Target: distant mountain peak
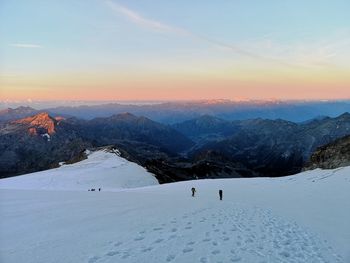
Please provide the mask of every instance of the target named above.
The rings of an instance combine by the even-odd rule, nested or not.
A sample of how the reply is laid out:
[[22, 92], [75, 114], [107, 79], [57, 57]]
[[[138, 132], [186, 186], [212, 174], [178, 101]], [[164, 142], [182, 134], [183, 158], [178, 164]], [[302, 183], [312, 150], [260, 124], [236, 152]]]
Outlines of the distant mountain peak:
[[42, 112], [33, 116], [25, 118], [15, 121], [13, 121], [13, 123], [25, 125], [29, 126], [28, 130], [30, 134], [35, 135], [39, 133], [37, 129], [45, 129], [47, 133], [51, 135], [51, 134], [55, 133], [55, 127], [58, 121], [54, 118], [49, 115], [50, 114], [46, 112]]
[[115, 114], [110, 117], [112, 119], [116, 119], [120, 120], [122, 119], [126, 120], [131, 119], [135, 119], [138, 117], [128, 112], [124, 112], [124, 113]]
[[35, 111], [35, 109], [31, 107], [27, 106], [20, 106], [16, 108], [12, 108], [10, 107], [3, 110], [0, 110], [0, 113], [3, 114], [13, 113], [30, 112]]
[[20, 106], [14, 109], [15, 110], [29, 110], [27, 111], [31, 110], [29, 111], [34, 111], [35, 109], [29, 106]]
[[124, 113], [117, 114], [116, 116], [128, 118], [135, 118], [136, 116], [128, 112], [124, 112]]
[[338, 117], [341, 118], [350, 118], [350, 113], [348, 112], [346, 112], [342, 114]]
[[225, 121], [215, 116], [207, 114], [204, 114], [197, 118], [197, 120], [212, 122], [223, 122]]

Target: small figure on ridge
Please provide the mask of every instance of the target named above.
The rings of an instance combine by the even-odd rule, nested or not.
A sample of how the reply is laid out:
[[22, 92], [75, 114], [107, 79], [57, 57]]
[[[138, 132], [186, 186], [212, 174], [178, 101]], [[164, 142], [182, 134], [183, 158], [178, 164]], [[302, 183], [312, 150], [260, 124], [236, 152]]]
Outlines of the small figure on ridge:
[[219, 190], [219, 195], [221, 201], [223, 197], [223, 191], [221, 190]]
[[195, 195], [196, 190], [193, 186], [191, 190], [192, 192], [192, 197], [196, 196]]

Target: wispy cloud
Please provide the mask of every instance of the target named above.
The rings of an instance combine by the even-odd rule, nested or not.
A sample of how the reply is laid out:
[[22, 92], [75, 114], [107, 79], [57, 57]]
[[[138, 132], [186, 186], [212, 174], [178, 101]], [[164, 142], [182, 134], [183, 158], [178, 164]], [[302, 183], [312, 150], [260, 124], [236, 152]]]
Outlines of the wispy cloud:
[[[324, 49], [321, 47], [313, 48], [308, 50], [304, 56], [300, 56], [300, 51], [294, 46], [287, 46], [283, 48], [285, 52], [278, 54], [273, 54], [270, 56], [265, 54], [263, 55], [256, 51], [258, 48], [250, 43], [245, 43], [244, 48], [240, 45], [224, 42], [177, 27], [149, 18], [147, 18], [137, 12], [117, 3], [112, 0], [105, 0], [109, 7], [118, 14], [123, 16], [136, 25], [155, 31], [162, 33], [169, 33], [194, 39], [203, 42], [220, 49], [228, 50], [236, 54], [264, 62], [277, 64], [289, 67], [305, 67], [310, 68], [324, 66], [329, 59], [333, 57], [336, 54], [332, 52], [318, 52], [315, 55], [315, 50]], [[264, 42], [268, 41], [270, 45], [269, 47], [259, 48], [263, 50], [270, 50], [275, 53], [273, 41], [269, 39], [269, 35], [263, 37]], [[325, 47], [328, 50], [332, 45]], [[248, 48], [252, 46], [252, 50]], [[257, 41], [251, 41], [255, 43]]]
[[143, 16], [135, 11], [128, 8], [110, 0], [106, 0], [106, 2], [113, 10], [122, 15], [135, 24], [148, 29], [164, 33], [173, 33], [184, 37], [188, 37], [209, 43], [210, 45], [215, 46], [222, 49], [228, 49], [238, 54], [250, 57], [257, 59], [265, 59], [264, 57], [257, 54], [244, 49], [238, 46], [226, 43], [221, 42], [207, 37], [199, 35], [182, 28], [172, 26], [162, 22], [153, 19], [147, 18]]
[[174, 33], [182, 35], [187, 35], [190, 33], [189, 32], [183, 29], [171, 26], [161, 22], [152, 19], [146, 18], [141, 15], [135, 11], [132, 10], [126, 7], [114, 2], [110, 0], [106, 0], [106, 2], [112, 9], [113, 10], [122, 15], [128, 19], [132, 22], [140, 26], [153, 30], [161, 32], [165, 32]]
[[12, 43], [14, 44], [10, 44], [10, 46], [18, 48], [43, 48], [43, 46], [41, 45], [36, 44], [22, 43]]

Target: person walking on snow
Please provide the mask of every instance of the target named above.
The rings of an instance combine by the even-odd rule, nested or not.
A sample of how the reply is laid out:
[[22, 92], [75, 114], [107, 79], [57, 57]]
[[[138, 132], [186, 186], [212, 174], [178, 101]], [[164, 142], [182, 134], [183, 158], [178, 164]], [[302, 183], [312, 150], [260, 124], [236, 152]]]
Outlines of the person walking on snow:
[[196, 190], [193, 186], [191, 190], [192, 192], [192, 197], [196, 196], [195, 195]]
[[221, 201], [223, 197], [223, 191], [221, 190], [219, 190], [219, 195]]

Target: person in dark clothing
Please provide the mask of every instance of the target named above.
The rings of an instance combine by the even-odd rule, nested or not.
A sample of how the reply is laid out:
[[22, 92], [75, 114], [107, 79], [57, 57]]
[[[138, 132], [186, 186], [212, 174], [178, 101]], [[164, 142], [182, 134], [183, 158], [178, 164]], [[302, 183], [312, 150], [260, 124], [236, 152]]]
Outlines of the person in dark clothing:
[[101, 191], [101, 188], [99, 188], [99, 191]]
[[191, 190], [192, 192], [192, 197], [196, 196], [195, 195], [196, 190], [193, 186]]
[[219, 190], [219, 195], [221, 201], [223, 197], [223, 191], [221, 190]]

